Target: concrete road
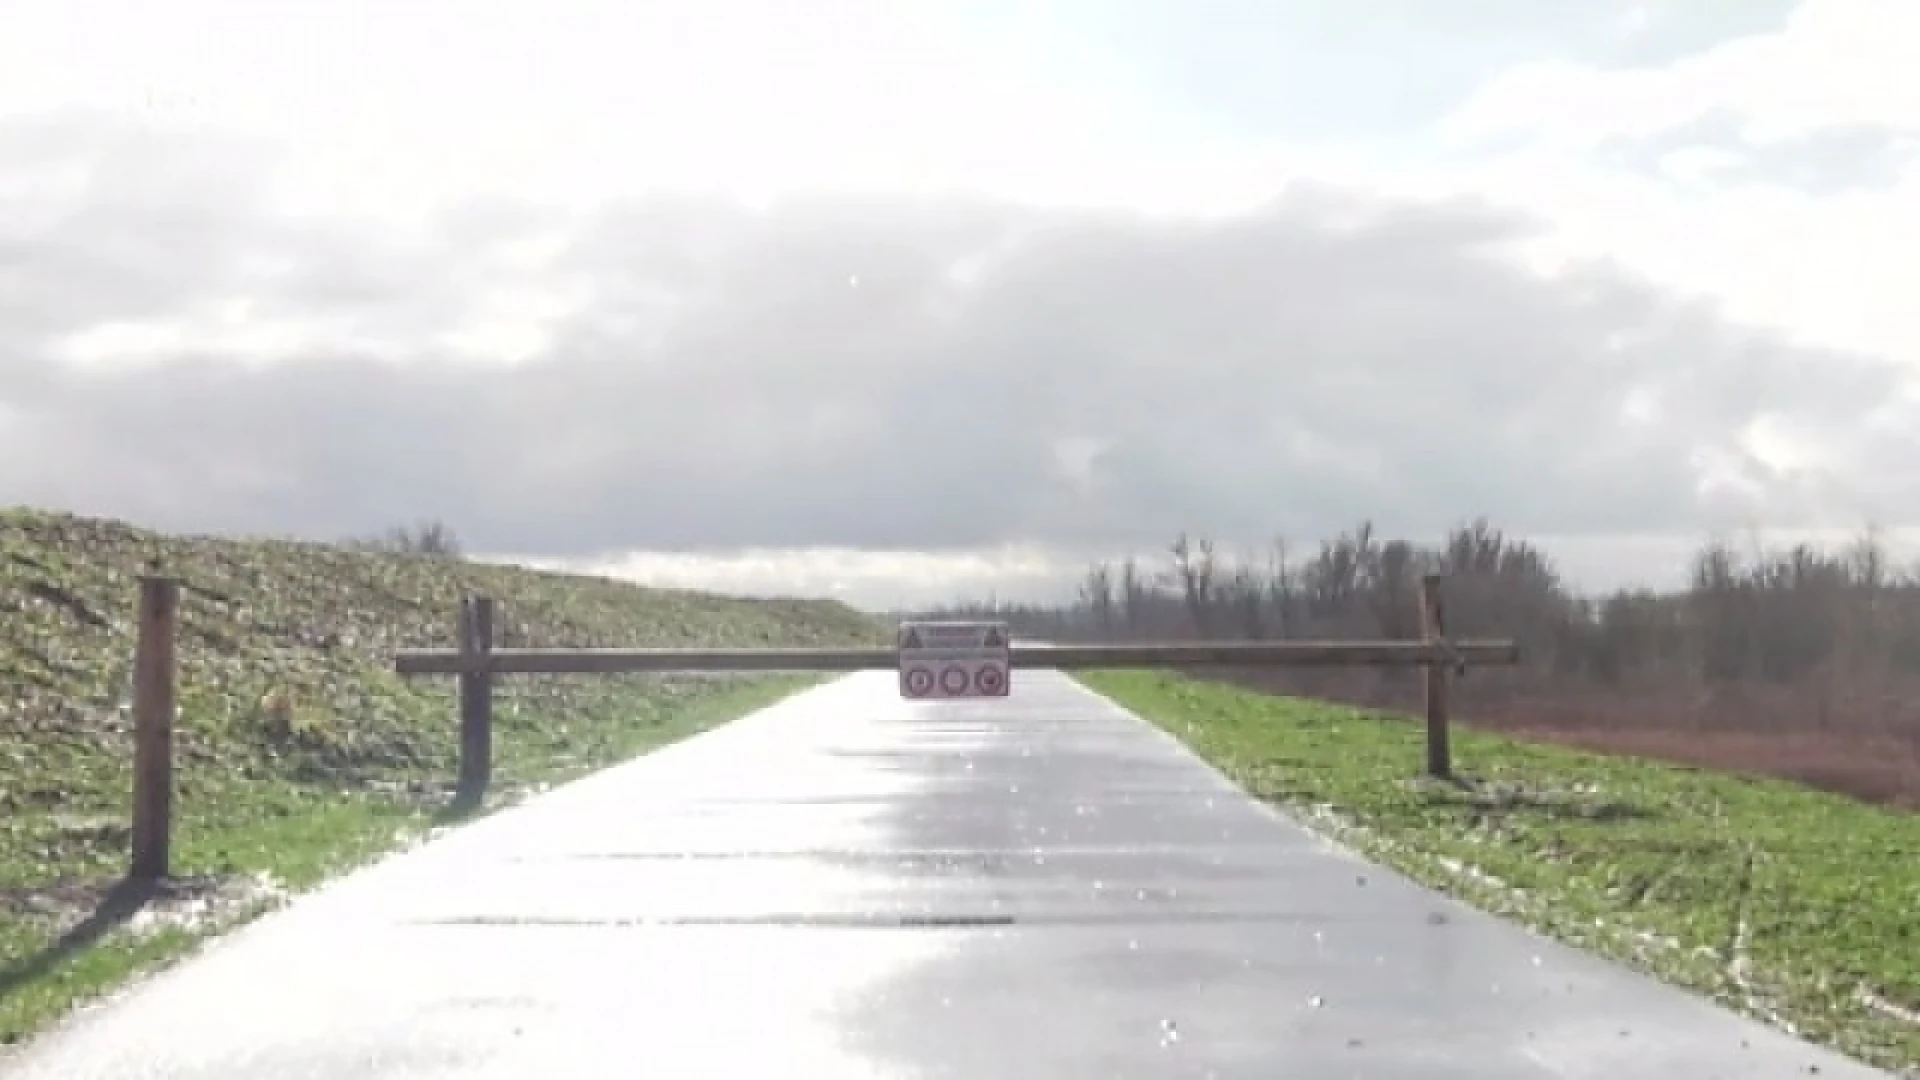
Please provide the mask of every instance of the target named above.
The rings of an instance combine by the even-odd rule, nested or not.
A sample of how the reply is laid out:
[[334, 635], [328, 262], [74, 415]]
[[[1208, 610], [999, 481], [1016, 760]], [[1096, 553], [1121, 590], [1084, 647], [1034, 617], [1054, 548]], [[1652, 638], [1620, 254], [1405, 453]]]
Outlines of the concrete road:
[[1862, 1079], [1881, 1075], [1449, 902], [1323, 842], [1255, 804], [1167, 737], [1056, 673], [1022, 673], [1009, 703], [912, 705], [897, 700], [888, 674], [852, 676], [729, 727], [585, 781], [347, 879], [57, 1032], [0, 1067], [7, 1080], [301, 1080], [664, 1077], [1277, 1078]]

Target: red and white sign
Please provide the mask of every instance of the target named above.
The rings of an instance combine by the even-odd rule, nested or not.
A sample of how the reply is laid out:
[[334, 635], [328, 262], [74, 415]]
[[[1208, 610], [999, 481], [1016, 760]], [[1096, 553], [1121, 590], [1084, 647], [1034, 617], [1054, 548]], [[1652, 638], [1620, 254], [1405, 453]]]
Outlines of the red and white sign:
[[1010, 695], [1011, 637], [1004, 622], [902, 622], [897, 635], [901, 696], [911, 699], [940, 699], [1002, 697]]
[[902, 672], [902, 694], [907, 697], [923, 697], [928, 695], [935, 686], [935, 677], [932, 671], [925, 667], [913, 667]]

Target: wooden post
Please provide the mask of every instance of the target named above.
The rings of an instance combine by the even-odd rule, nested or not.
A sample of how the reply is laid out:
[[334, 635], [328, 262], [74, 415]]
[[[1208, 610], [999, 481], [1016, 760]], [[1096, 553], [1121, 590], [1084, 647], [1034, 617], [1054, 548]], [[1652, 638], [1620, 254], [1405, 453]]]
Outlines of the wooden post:
[[492, 691], [493, 675], [488, 666], [493, 647], [493, 602], [491, 597], [474, 595], [462, 599], [459, 639], [462, 667], [459, 677], [460, 729], [459, 777], [456, 793], [456, 804], [468, 807], [479, 806], [490, 786], [492, 757]]
[[132, 817], [130, 879], [149, 881], [164, 878], [169, 873], [173, 791], [173, 734], [176, 706], [176, 646], [179, 604], [179, 582], [160, 576], [141, 577], [132, 706], [135, 747]]
[[[1447, 677], [1448, 664], [1442, 657], [1425, 664], [1425, 719], [1427, 742], [1427, 773], [1434, 778], [1451, 778], [1451, 765]], [[1421, 585], [1422, 635], [1427, 644], [1443, 643], [1446, 633], [1440, 574], [1423, 575]]]

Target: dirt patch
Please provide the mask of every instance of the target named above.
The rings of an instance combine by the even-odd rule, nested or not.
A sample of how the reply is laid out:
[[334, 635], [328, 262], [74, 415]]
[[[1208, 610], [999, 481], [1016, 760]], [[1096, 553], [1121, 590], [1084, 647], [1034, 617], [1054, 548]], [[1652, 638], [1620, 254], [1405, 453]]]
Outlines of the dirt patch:
[[92, 922], [109, 921], [113, 928], [143, 935], [172, 927], [196, 932], [217, 925], [258, 905], [278, 902], [286, 894], [279, 884], [264, 874], [177, 878], [148, 883], [123, 880], [68, 880], [0, 890], [0, 913], [45, 923], [55, 934], [70, 934]]
[[[1633, 693], [1501, 686], [1497, 677], [1477, 671], [1454, 688], [1453, 708], [1463, 724], [1489, 732], [1594, 751], [1648, 758], [1707, 769], [1776, 776], [1871, 803], [1920, 811], [1920, 686], [1902, 696], [1879, 694], [1829, 695], [1802, 688], [1724, 688], [1715, 692], [1647, 691]], [[1311, 697], [1417, 717], [1422, 707], [1417, 682], [1368, 674], [1228, 670], [1187, 672], [1191, 677], [1265, 692]]]

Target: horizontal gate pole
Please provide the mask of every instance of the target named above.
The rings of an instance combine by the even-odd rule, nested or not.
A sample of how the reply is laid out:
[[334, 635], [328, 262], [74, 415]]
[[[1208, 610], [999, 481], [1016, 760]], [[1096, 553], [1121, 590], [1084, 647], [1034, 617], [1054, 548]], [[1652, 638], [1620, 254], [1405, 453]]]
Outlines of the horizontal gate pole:
[[[832, 672], [892, 668], [896, 663], [896, 652], [886, 648], [846, 649], [788, 648], [737, 649], [629, 649], [607, 648], [561, 649], [506, 649], [494, 649], [489, 658], [491, 671], [501, 674], [597, 674], [757, 671], [791, 672], [804, 671]], [[403, 675], [458, 674], [463, 663], [457, 650], [403, 650], [396, 654], [395, 672]]]
[[[1100, 645], [1015, 645], [1010, 649], [1013, 668], [1083, 670], [1090, 669], [1292, 666], [1338, 666], [1509, 665], [1519, 663], [1519, 646], [1511, 640], [1466, 640], [1433, 642], [1415, 641], [1246, 641]], [[656, 649], [495, 649], [486, 657], [486, 670], [498, 674], [594, 674], [756, 671], [844, 672], [895, 668], [899, 655], [894, 648], [781, 648], [735, 649], [660, 648]], [[403, 675], [460, 674], [466, 665], [459, 650], [404, 650], [396, 654], [395, 671]]]
[[1420, 666], [1434, 664], [1517, 664], [1520, 658], [1517, 642], [1501, 640], [1471, 640], [1437, 643], [1418, 641], [1301, 641], [1199, 642], [1156, 644], [1013, 646], [1012, 667], [1023, 668], [1093, 669], [1292, 666]]

